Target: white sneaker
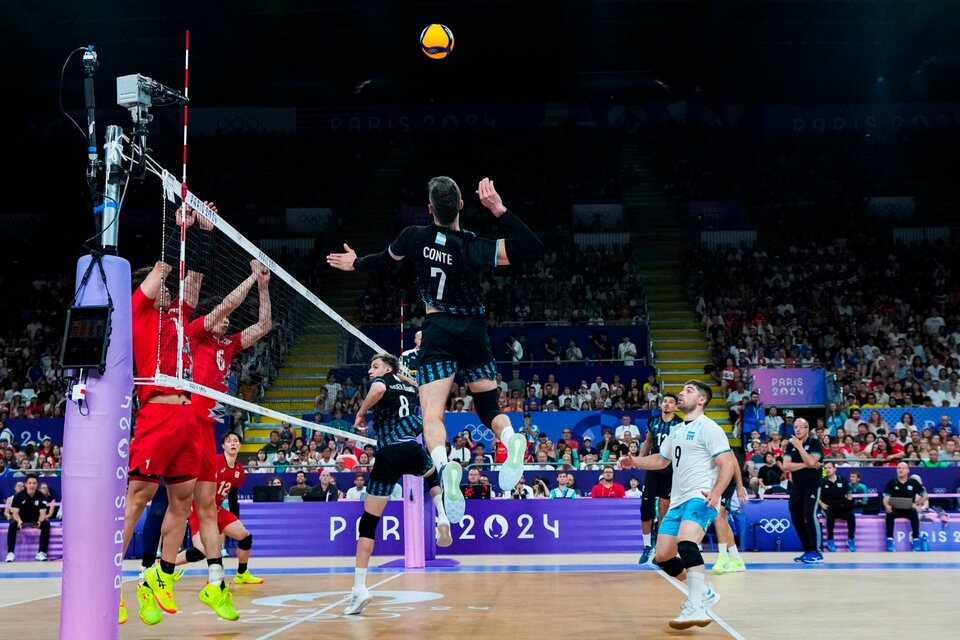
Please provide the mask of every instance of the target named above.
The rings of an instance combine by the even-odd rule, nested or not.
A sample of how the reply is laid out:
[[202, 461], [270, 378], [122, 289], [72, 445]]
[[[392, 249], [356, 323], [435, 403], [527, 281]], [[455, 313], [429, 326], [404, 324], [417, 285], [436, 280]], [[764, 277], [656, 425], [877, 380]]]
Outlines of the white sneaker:
[[15, 554], [12, 552], [8, 552], [6, 556], [5, 562], [10, 563], [14, 562], [15, 560]]
[[47, 561], [47, 554], [44, 552], [38, 552], [35, 557], [36, 562], [37, 561]]
[[711, 609], [718, 603], [720, 599], [720, 595], [711, 586], [707, 586], [706, 591], [703, 597], [703, 603], [705, 608]]
[[705, 606], [695, 607], [686, 599], [682, 604], [681, 610], [679, 615], [668, 623], [671, 628], [681, 630], [690, 628], [694, 626], [700, 627], [704, 627], [710, 624], [712, 620], [708, 615]]
[[437, 538], [436, 543], [438, 547], [449, 547], [453, 542], [449, 523], [437, 524]]
[[463, 518], [465, 511], [465, 501], [460, 486], [462, 475], [462, 468], [459, 463], [452, 461], [443, 466], [441, 473], [441, 483], [443, 491], [443, 496], [444, 510], [448, 519], [451, 524], [459, 523]]
[[372, 594], [365, 587], [360, 589], [352, 588], [350, 602], [344, 611], [344, 615], [357, 615], [361, 614], [364, 608], [373, 598]]
[[502, 492], [508, 493], [513, 491], [523, 473], [523, 462], [527, 444], [525, 435], [515, 433], [506, 444], [508, 455], [506, 460], [500, 469], [498, 482]]

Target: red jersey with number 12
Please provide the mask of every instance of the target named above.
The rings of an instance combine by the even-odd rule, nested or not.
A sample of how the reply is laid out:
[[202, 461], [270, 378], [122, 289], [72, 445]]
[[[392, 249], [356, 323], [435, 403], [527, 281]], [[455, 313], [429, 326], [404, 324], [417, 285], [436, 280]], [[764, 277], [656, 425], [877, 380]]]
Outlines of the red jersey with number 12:
[[233, 467], [229, 466], [224, 454], [218, 457], [217, 464], [216, 480], [217, 486], [217, 504], [219, 505], [235, 487], [238, 491], [242, 486], [245, 476], [244, 466], [237, 461]]

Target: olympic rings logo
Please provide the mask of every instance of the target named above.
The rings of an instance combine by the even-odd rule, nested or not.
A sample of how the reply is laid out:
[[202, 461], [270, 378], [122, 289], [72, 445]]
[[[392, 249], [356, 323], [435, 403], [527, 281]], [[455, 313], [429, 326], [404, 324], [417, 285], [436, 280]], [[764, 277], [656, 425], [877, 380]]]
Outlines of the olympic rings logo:
[[491, 430], [481, 423], [482, 424], [467, 424], [464, 428], [470, 433], [471, 439], [475, 442], [485, 442], [494, 440], [494, 435]]
[[781, 534], [790, 528], [791, 524], [788, 519], [765, 518], [758, 521], [758, 524], [765, 533], [772, 533]]

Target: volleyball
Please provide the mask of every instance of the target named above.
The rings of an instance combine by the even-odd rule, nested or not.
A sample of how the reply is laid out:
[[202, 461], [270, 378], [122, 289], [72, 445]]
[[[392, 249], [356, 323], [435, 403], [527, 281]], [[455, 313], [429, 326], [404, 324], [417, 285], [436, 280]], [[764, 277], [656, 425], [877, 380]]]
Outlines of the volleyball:
[[422, 49], [425, 55], [434, 59], [443, 59], [453, 50], [454, 44], [454, 37], [451, 30], [447, 27], [441, 24], [431, 24], [423, 30], [420, 40]]

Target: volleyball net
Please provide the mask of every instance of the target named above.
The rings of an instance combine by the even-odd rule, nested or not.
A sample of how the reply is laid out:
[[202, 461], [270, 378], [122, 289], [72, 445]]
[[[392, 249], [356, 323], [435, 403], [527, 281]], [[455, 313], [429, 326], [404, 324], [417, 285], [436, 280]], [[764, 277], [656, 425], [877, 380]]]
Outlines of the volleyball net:
[[[179, 179], [147, 156], [147, 175], [155, 177], [162, 193], [163, 235], [157, 239], [159, 260], [165, 264], [165, 284], [173, 301], [160, 316], [160, 326], [170, 322], [177, 328], [175, 341], [171, 325], [157, 327], [158, 345], [157, 371], [136, 373], [135, 383], [173, 387], [210, 399], [212, 417], [238, 424], [281, 422], [373, 445], [375, 440], [355, 433], [351, 427], [333, 426], [322, 418], [336, 408], [348, 415], [358, 402], [349, 396], [317, 401], [321, 389], [331, 378], [347, 389], [360, 389], [372, 356], [385, 351], [330, 307], [296, 277], [227, 221], [228, 212], [219, 212], [214, 201], [185, 190]], [[298, 256], [290, 270], [312, 270], [311, 256]]]

